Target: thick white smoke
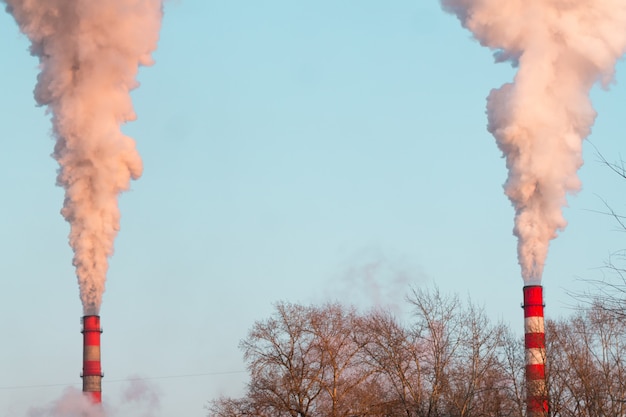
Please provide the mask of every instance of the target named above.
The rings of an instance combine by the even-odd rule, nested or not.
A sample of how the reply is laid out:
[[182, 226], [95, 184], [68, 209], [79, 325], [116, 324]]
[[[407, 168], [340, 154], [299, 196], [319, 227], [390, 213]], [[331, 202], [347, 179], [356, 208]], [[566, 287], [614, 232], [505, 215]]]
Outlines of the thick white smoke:
[[567, 204], [566, 195], [578, 191], [581, 185], [576, 173], [582, 164], [582, 142], [589, 134], [596, 115], [589, 98], [589, 90], [598, 82], [606, 87], [613, 79], [615, 62], [626, 52], [626, 0], [441, 0], [443, 9], [456, 15], [464, 27], [470, 30], [482, 45], [496, 50], [496, 60], [509, 60], [519, 68], [514, 82], [493, 90], [487, 99], [488, 129], [494, 136], [505, 157], [509, 174], [504, 189], [516, 211], [514, 232], [518, 239], [518, 257], [525, 283], [540, 283], [550, 241], [568, 225], [562, 214], [562, 207]]
[[38, 104], [47, 106], [52, 115], [53, 131], [56, 141], [53, 155], [60, 165], [57, 181], [66, 191], [62, 214], [70, 224], [69, 242], [74, 251], [74, 260], [85, 314], [97, 314], [100, 307], [108, 266], [108, 258], [113, 254], [113, 243], [120, 226], [120, 215], [117, 202], [118, 195], [129, 188], [130, 179], [136, 179], [142, 174], [142, 163], [133, 140], [120, 131], [121, 124], [136, 118], [128, 92], [138, 85], [136, 78], [138, 66], [152, 64], [150, 53], [156, 49], [162, 14], [162, 0], [0, 0], [7, 4], [7, 11], [13, 15], [22, 31], [31, 41], [31, 53], [39, 58], [41, 70], [35, 90], [35, 98]]

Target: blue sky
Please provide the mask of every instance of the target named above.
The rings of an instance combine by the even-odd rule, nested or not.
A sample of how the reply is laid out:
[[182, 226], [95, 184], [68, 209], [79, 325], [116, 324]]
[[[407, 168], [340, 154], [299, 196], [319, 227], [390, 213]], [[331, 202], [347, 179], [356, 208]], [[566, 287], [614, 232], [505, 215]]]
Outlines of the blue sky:
[[[507, 173], [496, 143], [486, 130], [485, 98], [491, 89], [513, 79], [514, 69], [506, 64], [494, 64], [491, 52], [481, 47], [436, 1], [219, 1], [167, 1], [155, 66], [140, 69], [141, 87], [132, 93], [138, 120], [123, 127], [136, 141], [145, 165], [144, 174], [120, 200], [123, 218], [102, 304], [104, 401], [116, 402], [125, 379], [136, 375], [149, 378], [160, 390], [161, 415], [205, 416], [204, 403], [220, 394], [241, 395], [246, 373], [237, 345], [255, 320], [267, 318], [278, 299], [309, 304], [337, 298], [365, 309], [379, 303], [406, 315], [403, 297], [412, 288], [434, 284], [483, 304], [493, 321], [502, 320], [522, 331], [521, 286], [513, 228], [513, 211], [501, 188]], [[50, 121], [43, 108], [36, 108], [32, 95], [38, 64], [27, 52], [28, 44], [8, 14], [0, 17], [0, 121], [3, 149], [0, 153], [0, 185], [5, 199], [0, 208], [0, 293], [2, 341], [0, 353], [0, 416], [26, 415], [30, 407], [43, 406], [58, 397], [67, 384], [80, 384], [81, 357], [80, 302], [67, 239], [69, 228], [59, 213], [64, 192], [55, 185], [56, 163], [51, 157]], [[544, 276], [547, 317], [569, 314], [567, 289], [582, 288], [576, 278], [598, 278], [610, 252], [626, 247], [613, 219], [595, 212], [605, 210], [601, 198], [620, 211], [625, 184], [598, 162], [594, 148], [586, 143], [583, 188], [566, 210], [569, 228], [552, 244]], [[598, 88], [591, 94], [599, 114], [590, 139], [610, 160], [619, 159], [626, 127], [623, 106], [626, 90], [618, 83], [607, 92]], [[618, 82], [624, 70], [618, 65]], [[204, 376], [166, 378], [194, 374]]]

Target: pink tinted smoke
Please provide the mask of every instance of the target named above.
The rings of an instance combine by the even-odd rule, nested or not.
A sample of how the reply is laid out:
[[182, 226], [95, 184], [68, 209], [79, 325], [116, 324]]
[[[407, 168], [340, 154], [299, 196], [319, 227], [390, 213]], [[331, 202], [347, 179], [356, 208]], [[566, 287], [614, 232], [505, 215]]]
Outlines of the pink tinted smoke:
[[567, 224], [561, 209], [567, 205], [567, 195], [578, 191], [582, 187], [576, 171], [582, 166], [582, 142], [590, 133], [596, 115], [589, 98], [589, 90], [598, 82], [605, 86], [613, 79], [615, 62], [626, 52], [626, 2], [619, 0], [544, 0], [540, 1], [512, 0], [504, 2], [497, 0], [441, 0], [443, 8], [458, 17], [464, 27], [470, 30], [481, 44], [495, 50], [497, 61], [508, 60], [519, 68], [513, 82], [491, 92], [488, 98], [488, 127], [505, 157], [509, 173], [504, 189], [515, 209], [514, 233], [518, 238], [518, 258], [526, 284], [540, 284], [550, 242]]
[[69, 242], [74, 252], [74, 261], [85, 315], [97, 314], [102, 300], [109, 258], [113, 253], [113, 242], [120, 228], [120, 215], [117, 201], [119, 194], [129, 188], [131, 179], [136, 179], [142, 174], [142, 163], [133, 140], [120, 131], [121, 124], [136, 118], [129, 94], [130, 90], [138, 86], [136, 79], [138, 67], [152, 62], [149, 54], [156, 49], [162, 14], [162, 0], [118, 0], [94, 1], [55, 0], [4, 0], [22, 30], [31, 40], [31, 53], [39, 58], [41, 70], [35, 90], [35, 97], [38, 104], [47, 106], [52, 115], [53, 132], [56, 142], [53, 155], [60, 165], [57, 183], [65, 188], [65, 199], [61, 213], [70, 224]]

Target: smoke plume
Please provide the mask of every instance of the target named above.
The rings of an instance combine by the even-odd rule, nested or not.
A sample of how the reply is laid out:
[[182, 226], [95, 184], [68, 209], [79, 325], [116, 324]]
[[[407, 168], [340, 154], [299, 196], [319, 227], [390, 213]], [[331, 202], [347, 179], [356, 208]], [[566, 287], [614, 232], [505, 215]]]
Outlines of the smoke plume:
[[361, 248], [349, 257], [337, 275], [332, 277], [324, 294], [325, 300], [339, 300], [369, 309], [374, 308], [382, 308], [390, 311], [397, 316], [402, 316], [403, 312], [402, 302], [409, 286], [425, 279], [425, 276], [418, 266], [410, 263], [402, 256], [386, 253], [379, 247], [374, 245]]
[[441, 0], [443, 9], [456, 15], [464, 27], [470, 30], [481, 44], [495, 50], [496, 61], [509, 61], [519, 68], [514, 81], [490, 92], [487, 102], [488, 130], [492, 133], [504, 155], [509, 173], [504, 188], [516, 211], [514, 233], [518, 238], [518, 258], [526, 284], [540, 283], [550, 241], [567, 226], [561, 208], [567, 204], [566, 195], [578, 191], [581, 185], [576, 173], [582, 164], [582, 141], [589, 135], [596, 116], [589, 97], [590, 88], [598, 82], [607, 87], [613, 79], [615, 62], [626, 52], [626, 3], [622, 0], [464, 0]]
[[130, 416], [137, 417], [153, 417], [161, 415], [160, 402], [161, 390], [149, 381], [144, 380], [137, 377], [133, 377], [121, 387], [120, 395], [115, 395], [111, 398], [107, 398], [106, 405], [93, 403], [88, 395], [72, 387], [66, 388], [60, 396], [49, 404], [30, 408], [28, 412], [28, 417], [126, 417]]
[[29, 410], [28, 417], [106, 417], [107, 414], [101, 404], [95, 404], [83, 393], [69, 386], [63, 393], [62, 396], [47, 406], [41, 407], [34, 407]]
[[0, 0], [7, 4], [7, 11], [13, 15], [21, 30], [31, 41], [30, 54], [39, 58], [41, 70], [34, 93], [37, 103], [48, 108], [53, 124], [53, 134], [56, 140], [53, 155], [60, 165], [56, 184], [65, 187], [65, 199], [61, 213], [70, 224], [69, 242], [74, 251], [74, 261], [85, 315], [98, 314], [108, 267], [108, 258], [112, 255], [114, 239], [120, 227], [120, 216], [117, 200], [119, 193], [129, 188], [131, 178], [136, 179], [142, 174], [142, 163], [133, 140], [121, 132], [121, 124], [136, 119], [128, 92], [139, 85], [136, 80], [138, 66], [152, 64], [150, 53], [156, 49], [162, 14], [162, 0]]

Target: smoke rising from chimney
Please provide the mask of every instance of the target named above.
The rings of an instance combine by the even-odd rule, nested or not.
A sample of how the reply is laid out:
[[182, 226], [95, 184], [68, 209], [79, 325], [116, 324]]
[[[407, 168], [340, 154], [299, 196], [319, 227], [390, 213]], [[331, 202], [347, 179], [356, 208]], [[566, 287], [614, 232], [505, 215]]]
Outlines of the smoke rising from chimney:
[[491, 91], [487, 101], [488, 127], [504, 155], [509, 173], [504, 188], [516, 211], [514, 233], [518, 238], [518, 258], [526, 284], [540, 284], [550, 240], [567, 226], [561, 210], [567, 203], [566, 196], [579, 190], [581, 186], [577, 171], [582, 165], [582, 141], [589, 135], [596, 116], [589, 97], [590, 88], [599, 81], [606, 88], [613, 79], [615, 62], [626, 52], [626, 3], [622, 0], [508, 0], [441, 0], [443, 9], [456, 15], [464, 27], [470, 30], [481, 44], [494, 50], [497, 61], [509, 61], [519, 68], [513, 82]]
[[121, 132], [121, 125], [136, 118], [128, 92], [139, 85], [136, 79], [138, 66], [152, 64], [150, 53], [156, 49], [162, 14], [162, 0], [0, 0], [7, 4], [7, 11], [13, 15], [21, 30], [31, 41], [30, 53], [39, 58], [41, 70], [34, 93], [37, 104], [47, 107], [52, 116], [53, 134], [56, 140], [53, 155], [59, 164], [57, 183], [65, 188], [65, 199], [61, 213], [70, 224], [69, 242], [74, 251], [73, 263], [76, 268], [84, 314], [91, 315], [98, 314], [104, 289], [109, 257], [113, 254], [113, 243], [120, 226], [120, 214], [117, 201], [118, 195], [129, 188], [131, 179], [138, 179], [142, 173], [142, 162], [132, 139]]

